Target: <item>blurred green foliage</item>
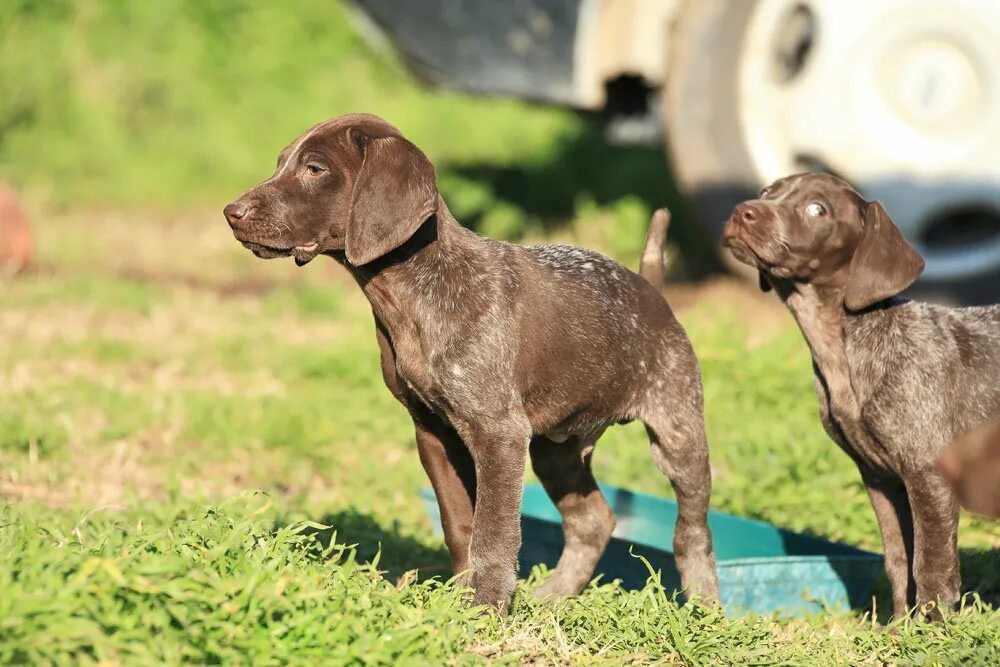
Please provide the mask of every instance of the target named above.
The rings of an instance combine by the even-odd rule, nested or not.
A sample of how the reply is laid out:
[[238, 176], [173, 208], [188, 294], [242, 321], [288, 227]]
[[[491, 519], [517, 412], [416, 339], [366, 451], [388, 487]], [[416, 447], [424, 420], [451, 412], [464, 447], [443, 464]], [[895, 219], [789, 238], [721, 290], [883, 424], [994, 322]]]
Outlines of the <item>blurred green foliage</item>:
[[[375, 38], [365, 41], [350, 11], [338, 0], [280, 3], [257, 0], [165, 0], [154, 2], [99, 0], [10, 0], [0, 4], [0, 179], [10, 180], [48, 208], [89, 206], [171, 211], [221, 205], [271, 173], [277, 153], [308, 127], [328, 117], [357, 110], [377, 113], [396, 125], [437, 163], [442, 189], [453, 211], [463, 222], [491, 236], [515, 240], [565, 229], [567, 240], [604, 247], [628, 263], [635, 262], [651, 208], [666, 204], [680, 208], [661, 149], [610, 147], [604, 142], [599, 119], [568, 110], [536, 107], [512, 100], [484, 99], [428, 89], [413, 81], [387, 45]], [[671, 236], [686, 245], [685, 262], [700, 268], [711, 254], [697, 230], [682, 223]]]

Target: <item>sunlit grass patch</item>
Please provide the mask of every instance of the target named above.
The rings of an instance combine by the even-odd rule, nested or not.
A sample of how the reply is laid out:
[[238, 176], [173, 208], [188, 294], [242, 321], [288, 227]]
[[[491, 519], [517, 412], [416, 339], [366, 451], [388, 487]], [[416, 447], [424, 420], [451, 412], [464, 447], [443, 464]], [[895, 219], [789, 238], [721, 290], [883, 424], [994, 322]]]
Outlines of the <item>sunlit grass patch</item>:
[[[460, 591], [438, 583], [449, 577], [447, 555], [415, 495], [427, 482], [416, 456], [409, 417], [382, 385], [370, 311], [349, 280], [321, 263], [290, 283], [281, 279], [264, 294], [229, 297], [208, 286], [158, 283], [148, 290], [113, 286], [105, 296], [52, 289], [36, 300], [37, 283], [9, 283], [0, 322], [2, 385], [0, 389], [0, 491], [9, 502], [0, 526], [1, 659], [123, 662], [285, 661], [318, 654], [333, 662], [414, 662], [677, 663], [878, 664], [882, 662], [990, 662], [998, 644], [996, 613], [974, 606], [932, 628], [903, 625], [893, 634], [853, 614], [790, 621], [756, 617], [724, 618], [712, 610], [679, 606], [656, 586], [626, 594], [610, 582], [592, 587], [579, 599], [545, 607], [526, 594], [541, 572], [519, 588], [510, 619], [500, 620], [468, 611]], [[721, 287], [708, 285], [697, 296], [678, 294], [679, 314], [703, 363], [716, 507], [878, 549], [875, 520], [853, 465], [824, 435], [818, 421], [805, 348], [791, 322], [769, 320], [777, 312], [761, 301], [753, 318], [716, 305]], [[611, 429], [595, 453], [600, 481], [667, 496], [670, 483], [653, 467], [641, 425]], [[967, 586], [995, 600], [997, 524], [962, 516], [963, 563]], [[308, 535], [288, 529], [305, 520], [330, 526], [315, 535], [340, 558], [322, 558]], [[266, 495], [232, 496], [249, 487], [263, 488]], [[56, 642], [44, 640], [57, 627], [67, 629]], [[122, 295], [155, 294], [147, 303]], [[47, 279], [72, 282], [72, 273]]]

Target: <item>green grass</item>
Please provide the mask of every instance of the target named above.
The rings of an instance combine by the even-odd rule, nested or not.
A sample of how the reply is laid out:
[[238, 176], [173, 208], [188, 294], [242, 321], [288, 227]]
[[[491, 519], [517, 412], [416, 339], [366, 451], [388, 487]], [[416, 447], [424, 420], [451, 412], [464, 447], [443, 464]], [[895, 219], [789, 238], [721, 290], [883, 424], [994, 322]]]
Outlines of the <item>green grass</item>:
[[[235, 244], [219, 213], [224, 202], [267, 175], [280, 148], [317, 120], [350, 110], [373, 111], [393, 121], [437, 162], [442, 190], [459, 219], [493, 235], [516, 239], [552, 238], [604, 249], [634, 266], [650, 209], [663, 203], [680, 207], [659, 151], [607, 147], [594, 120], [570, 112], [426, 91], [411, 81], [391, 55], [365, 45], [339, 2], [281, 3], [177, 0], [156, 3], [17, 0], [0, 4], [0, 175], [25, 191], [36, 222], [39, 267], [19, 280], [0, 285], [0, 575], [0, 662], [36, 664], [280, 663], [463, 664], [471, 662], [583, 664], [987, 664], [1000, 662], [1000, 616], [970, 595], [965, 610], [934, 626], [901, 622], [888, 631], [863, 613], [820, 615], [801, 620], [755, 617], [726, 618], [696, 605], [680, 607], [653, 581], [642, 591], [624, 592], [606, 581], [557, 606], [540, 606], [527, 593], [546, 573], [539, 571], [519, 587], [509, 620], [472, 611], [448, 580], [449, 560], [415, 496], [427, 482], [418, 462], [407, 415], [381, 384], [370, 309], [343, 271], [324, 259], [299, 270], [289, 262], [260, 262]], [[807, 350], [787, 314], [770, 299], [728, 282], [672, 291], [703, 366], [714, 477], [714, 507], [877, 550], [877, 528], [856, 470], [819, 427]], [[599, 444], [595, 463], [600, 480], [662, 496], [670, 486], [652, 465], [642, 427], [613, 428]], [[965, 587], [995, 604], [1000, 590], [1000, 525], [963, 515], [961, 535]], [[670, 233], [682, 242], [673, 264], [695, 266], [705, 249], [681, 214]], [[882, 582], [879, 616], [888, 603]]]
[[341, 545], [336, 529], [299, 517], [263, 493], [246, 493], [214, 506], [180, 501], [143, 511], [70, 513], [42, 521], [27, 508], [9, 508], [0, 514], [4, 527], [0, 543], [6, 564], [0, 573], [6, 594], [0, 601], [0, 660], [6, 663], [75, 662], [108, 664], [243, 663], [463, 664], [493, 660], [500, 664], [588, 662], [610, 664], [662, 661], [687, 663], [880, 664], [886, 662], [987, 664], [996, 659], [999, 633], [976, 605], [936, 626], [899, 625], [892, 635], [861, 619], [816, 619], [780, 625], [761, 617], [725, 618], [719, 612], [692, 605], [678, 607], [653, 578], [644, 591], [625, 594], [613, 584], [593, 586], [580, 599], [546, 607], [519, 592], [511, 619], [499, 619], [467, 607], [461, 590], [434, 580], [418, 580], [412, 571], [392, 580], [382, 575], [377, 557], [364, 563], [352, 547]]
[[[509, 620], [480, 615], [463, 604], [463, 593], [448, 584], [448, 558], [415, 496], [427, 483], [416, 457], [408, 416], [381, 384], [370, 312], [356, 288], [332, 261], [297, 269], [288, 262], [260, 262], [232, 242], [222, 223], [206, 230], [199, 215], [161, 227], [126, 218], [76, 238], [80, 217], [56, 215], [46, 220], [40, 251], [52, 269], [6, 284], [0, 299], [0, 426], [0, 491], [8, 502], [0, 523], [0, 662], [133, 664], [191, 662], [469, 663], [473, 662], [748, 664], [986, 664], [1000, 659], [1000, 616], [969, 597], [964, 611], [935, 626], [900, 622], [891, 633], [864, 615], [839, 613], [794, 621], [761, 617], [725, 618], [710, 609], [678, 605], [654, 583], [639, 592], [622, 592], [612, 582], [591, 587], [580, 599], [542, 607], [525, 593], [546, 573], [538, 572], [520, 587]], [[822, 433], [812, 392], [807, 351], [786, 313], [768, 298], [728, 282], [678, 293], [679, 314], [703, 363], [715, 483], [713, 506], [871, 548], [880, 547], [874, 518], [853, 465]], [[600, 480], [662, 495], [670, 488], [652, 464], [641, 427], [613, 428], [600, 444], [595, 459]], [[996, 601], [998, 524], [962, 516], [965, 588]], [[177, 235], [200, 239], [181, 266], [172, 265], [169, 239]], [[123, 257], [114, 245], [123, 227], [142, 239], [143, 254]]]
[[[23, 1], [4, 3], [0, 16], [4, 39], [0, 44], [0, 151], [1, 175], [41, 191], [50, 202], [174, 206], [178, 201], [211, 202], [223, 192], [236, 192], [267, 176], [281, 148], [314, 123], [343, 112], [362, 111], [377, 113], [397, 124], [435, 159], [443, 162], [487, 160], [493, 166], [545, 160], [562, 137], [579, 129], [572, 116], [556, 110], [530, 109], [519, 103], [461, 99], [454, 95], [431, 94], [413, 83], [387, 53], [375, 57], [356, 32], [339, 1], [298, 3], [293, 12], [281, 4], [233, 0], [205, 3], [192, 0], [167, 0], [163, 3]], [[489, 204], [488, 192], [471, 207]]]

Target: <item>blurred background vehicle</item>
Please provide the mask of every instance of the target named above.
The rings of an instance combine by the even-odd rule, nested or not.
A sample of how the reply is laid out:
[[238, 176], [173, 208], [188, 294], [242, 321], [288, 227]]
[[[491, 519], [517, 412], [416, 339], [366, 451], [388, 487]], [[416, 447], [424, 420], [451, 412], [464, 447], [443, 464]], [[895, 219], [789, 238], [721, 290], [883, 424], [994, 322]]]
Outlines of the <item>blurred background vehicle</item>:
[[680, 192], [691, 202], [702, 225], [716, 238], [733, 205], [776, 178], [796, 171], [821, 170], [844, 176], [869, 198], [881, 200], [928, 264], [920, 285], [925, 293], [947, 299], [987, 301], [1000, 297], [1000, 3], [982, 0], [523, 0], [503, 2], [356, 0], [363, 21], [371, 19], [399, 50], [410, 69], [430, 84], [478, 93], [510, 96], [606, 114], [605, 140], [617, 143], [665, 143]]

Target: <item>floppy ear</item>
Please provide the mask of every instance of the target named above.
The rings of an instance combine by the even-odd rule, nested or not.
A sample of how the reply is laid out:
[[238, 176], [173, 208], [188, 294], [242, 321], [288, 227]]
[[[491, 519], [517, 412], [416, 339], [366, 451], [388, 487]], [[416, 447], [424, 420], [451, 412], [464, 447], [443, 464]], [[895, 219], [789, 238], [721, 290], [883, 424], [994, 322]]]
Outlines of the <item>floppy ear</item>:
[[763, 292], [768, 292], [772, 291], [772, 287], [767, 277], [766, 273], [762, 270], [758, 270], [759, 289]]
[[407, 140], [399, 136], [392, 135], [378, 138], [359, 136], [352, 137], [364, 150], [364, 159], [354, 191], [346, 232], [345, 247], [348, 261], [355, 266], [364, 265], [388, 253], [406, 242], [428, 218], [437, 211], [438, 197], [433, 166], [423, 153]]
[[851, 262], [845, 293], [844, 304], [849, 310], [860, 311], [901, 292], [915, 282], [924, 268], [924, 260], [906, 240], [890, 218], [884, 207], [878, 202], [866, 202], [862, 208], [863, 226], [861, 238]]

